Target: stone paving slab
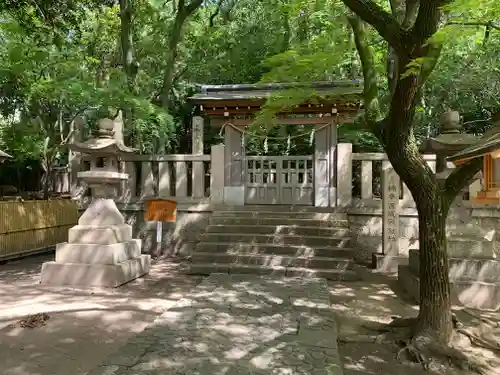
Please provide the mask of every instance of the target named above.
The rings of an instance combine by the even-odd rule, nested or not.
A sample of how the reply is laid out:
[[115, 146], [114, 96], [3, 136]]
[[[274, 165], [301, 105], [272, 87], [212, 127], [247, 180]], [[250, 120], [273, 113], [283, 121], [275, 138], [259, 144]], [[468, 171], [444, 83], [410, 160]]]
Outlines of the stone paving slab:
[[329, 296], [326, 281], [321, 279], [270, 278], [265, 276], [213, 274], [178, 302], [175, 306], [164, 313], [149, 326], [88, 375], [301, 375], [342, 375], [342, 370], [336, 341], [337, 329], [333, 315], [329, 307]]

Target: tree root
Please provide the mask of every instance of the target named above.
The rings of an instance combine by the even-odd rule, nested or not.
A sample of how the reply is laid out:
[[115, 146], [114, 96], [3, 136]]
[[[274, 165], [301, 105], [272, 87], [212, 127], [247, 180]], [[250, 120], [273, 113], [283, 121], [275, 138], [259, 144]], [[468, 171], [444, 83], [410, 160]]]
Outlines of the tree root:
[[[375, 335], [367, 335], [369, 334], [355, 336], [351, 335], [348, 337], [339, 339], [339, 342], [348, 343], [369, 343], [391, 345], [396, 344], [398, 349], [396, 356], [397, 360], [405, 357], [412, 362], [420, 364], [426, 370], [432, 370], [442, 374], [444, 368], [452, 366], [464, 371], [467, 374], [477, 373], [478, 374], [486, 374], [491, 367], [485, 362], [468, 357], [463, 351], [451, 346], [439, 344], [431, 334], [421, 333], [423, 334], [413, 335], [413, 329], [416, 322], [416, 318], [408, 318], [392, 317], [392, 322], [388, 324], [365, 325], [362, 327], [379, 333]], [[500, 346], [495, 345], [484, 340], [465, 329], [463, 324], [458, 320], [456, 316], [453, 316], [453, 320], [455, 332], [467, 336], [472, 343], [493, 351], [500, 351]]]

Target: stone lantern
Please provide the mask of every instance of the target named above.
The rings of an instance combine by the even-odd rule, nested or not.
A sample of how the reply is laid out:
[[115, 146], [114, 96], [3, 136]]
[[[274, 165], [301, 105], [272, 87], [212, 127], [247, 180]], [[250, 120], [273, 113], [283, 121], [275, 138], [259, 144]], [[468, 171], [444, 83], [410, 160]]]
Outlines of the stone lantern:
[[[471, 209], [463, 200], [462, 195], [459, 195], [454, 202], [450, 209], [447, 225], [448, 251], [449, 256], [454, 257], [470, 257], [481, 256], [485, 257], [492, 256], [494, 245], [494, 231], [485, 230], [477, 226], [471, 218]], [[470, 134], [461, 133], [460, 117], [458, 111], [447, 111], [441, 116], [442, 132], [437, 137], [428, 139], [423, 148], [427, 152], [436, 154], [436, 179], [445, 181], [456, 166], [450, 160], [453, 156], [461, 154], [470, 148], [478, 144], [481, 138]], [[482, 177], [480, 171], [475, 177], [476, 181]]]
[[119, 172], [119, 156], [133, 153], [137, 150], [125, 146], [119, 137], [114, 137], [115, 122], [110, 119], [101, 119], [96, 136], [82, 143], [76, 142], [68, 145], [71, 151], [89, 155], [91, 166], [89, 171], [78, 172], [77, 177], [87, 184], [92, 190], [92, 199], [88, 207], [78, 220], [78, 225], [70, 229], [68, 235], [68, 242], [56, 245], [56, 261], [43, 263], [41, 283], [55, 285], [71, 285], [117, 287], [149, 272], [150, 264], [150, 255], [141, 255], [141, 239], [132, 239], [132, 227], [125, 223], [125, 219], [118, 209], [113, 199], [117, 194], [120, 183], [128, 178], [128, 174]]
[[462, 127], [460, 123], [460, 117], [459, 112], [448, 110], [441, 115], [441, 130], [438, 136], [427, 139], [420, 148], [421, 152], [431, 154], [436, 154], [436, 173], [438, 178], [442, 179], [446, 179], [454, 167], [452, 163], [447, 163], [446, 158], [474, 144], [478, 141], [478, 137], [471, 134], [461, 133]]
[[13, 157], [8, 154], [0, 150], [0, 163], [1, 163], [8, 159], [12, 158]]

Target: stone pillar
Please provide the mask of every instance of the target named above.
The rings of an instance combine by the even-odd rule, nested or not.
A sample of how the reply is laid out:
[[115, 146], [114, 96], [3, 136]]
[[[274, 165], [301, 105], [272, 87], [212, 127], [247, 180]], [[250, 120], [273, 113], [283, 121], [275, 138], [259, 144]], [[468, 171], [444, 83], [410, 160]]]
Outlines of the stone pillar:
[[317, 124], [314, 140], [315, 151], [314, 152], [314, 207], [328, 207], [330, 203], [330, 183], [329, 179], [330, 175], [330, 126], [326, 126], [323, 124]]
[[222, 144], [211, 146], [211, 170], [210, 193], [211, 204], [222, 204], [224, 201], [224, 170], [225, 170], [224, 166], [225, 146]]
[[176, 188], [175, 186], [176, 197], [187, 197], [187, 169], [186, 162], [184, 161], [176, 161], [175, 163], [176, 181]]
[[161, 197], [169, 197], [171, 194], [170, 186], [171, 182], [171, 178], [169, 167], [169, 162], [167, 161], [161, 161], [160, 160], [158, 169], [159, 179], [158, 195]]
[[350, 205], [352, 201], [352, 144], [348, 143], [341, 143], [337, 145], [337, 163], [336, 167], [337, 171], [337, 207], [346, 207]]
[[361, 163], [361, 199], [368, 200], [373, 199], [373, 188], [372, 184], [373, 182], [373, 162], [370, 160], [362, 160]]
[[114, 136], [113, 134], [114, 139], [120, 142], [123, 142], [124, 140], [123, 130], [124, 126], [123, 119], [123, 115], [121, 110], [119, 110], [118, 113], [117, 117], [113, 120], [114, 132]]
[[382, 179], [383, 193], [382, 197], [383, 209], [383, 244], [382, 251], [384, 255], [395, 256], [399, 255], [399, 240], [400, 236], [399, 231], [399, 206], [400, 184], [399, 176], [392, 167], [389, 162], [383, 162]]
[[128, 175], [128, 179], [125, 183], [125, 188], [122, 194], [122, 200], [126, 202], [136, 198], [136, 182], [137, 177], [136, 166], [133, 161], [126, 161], [124, 170]]
[[142, 163], [141, 170], [141, 199], [153, 197], [155, 195], [154, 182], [151, 163], [150, 161], [146, 161]]
[[230, 126], [226, 126], [224, 135], [225, 137], [225, 150], [224, 173], [224, 177], [225, 181], [224, 186], [224, 203], [232, 205], [244, 205], [245, 201], [244, 170], [244, 147], [242, 141], [242, 133]]
[[338, 139], [337, 136], [338, 121], [338, 117], [336, 117], [333, 123], [329, 127], [329, 163], [330, 167], [329, 180], [330, 189], [329, 193], [330, 201], [330, 207], [336, 207], [337, 205], [337, 148]]
[[204, 151], [204, 121], [203, 117], [199, 116], [194, 116], [192, 120], [192, 155], [203, 155]]
[[[192, 155], [203, 155], [204, 151], [204, 121], [203, 117], [195, 116], [192, 120]], [[204, 197], [204, 165], [203, 161], [193, 161], [192, 166], [192, 196], [196, 198], [200, 198]]]

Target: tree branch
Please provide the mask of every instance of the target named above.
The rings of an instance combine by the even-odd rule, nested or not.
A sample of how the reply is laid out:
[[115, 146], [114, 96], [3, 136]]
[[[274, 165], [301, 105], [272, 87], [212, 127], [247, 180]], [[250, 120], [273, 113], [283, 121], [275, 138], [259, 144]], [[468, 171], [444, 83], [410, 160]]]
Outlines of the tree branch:
[[364, 84], [364, 91], [365, 122], [368, 128], [373, 129], [375, 123], [378, 119], [380, 115], [380, 108], [378, 98], [377, 76], [372, 48], [370, 46], [367, 41], [367, 36], [364, 22], [355, 14], [351, 14], [347, 16], [350, 25], [353, 31], [354, 39], [356, 47], [361, 63], [363, 72]]
[[203, 0], [191, 0], [190, 2], [185, 8], [187, 14], [190, 15], [203, 4]]
[[486, 22], [465, 22], [455, 21], [451, 21], [446, 23], [446, 27], [448, 25], [453, 25], [472, 26], [477, 26], [488, 27], [495, 30], [500, 31], [500, 25], [497, 24], [492, 21]]
[[448, 201], [450, 205], [455, 198], [463, 189], [463, 188], [469, 184], [473, 181], [475, 175], [481, 170], [482, 164], [482, 158], [476, 158], [463, 165], [453, 170], [447, 178], [444, 183], [444, 188], [445, 196]]
[[413, 44], [417, 47], [422, 46], [427, 40], [430, 37], [436, 33], [438, 29], [441, 16], [441, 6], [445, 5], [450, 0], [421, 0], [414, 26], [411, 32]]
[[358, 15], [361, 19], [374, 27], [378, 32], [396, 51], [401, 52], [406, 50], [408, 35], [395, 18], [372, 0], [342, 0], [343, 3], [352, 11]]
[[218, 15], [220, 12], [221, 7], [224, 0], [218, 0], [216, 7], [216, 10], [210, 15], [209, 20], [209, 27], [213, 27], [214, 25], [214, 20]]

